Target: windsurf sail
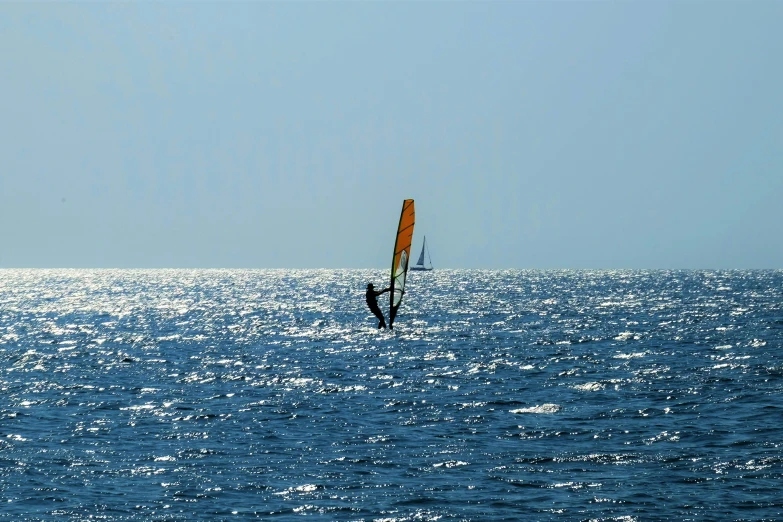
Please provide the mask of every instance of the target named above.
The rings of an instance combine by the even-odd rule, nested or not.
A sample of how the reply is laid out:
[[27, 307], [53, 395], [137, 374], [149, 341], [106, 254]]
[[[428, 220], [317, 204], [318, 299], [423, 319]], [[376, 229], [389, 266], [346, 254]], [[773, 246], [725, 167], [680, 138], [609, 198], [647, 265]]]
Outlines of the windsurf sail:
[[415, 221], [414, 199], [405, 199], [403, 204], [394, 247], [394, 254], [391, 270], [389, 327], [391, 329], [402, 299], [404, 293]]

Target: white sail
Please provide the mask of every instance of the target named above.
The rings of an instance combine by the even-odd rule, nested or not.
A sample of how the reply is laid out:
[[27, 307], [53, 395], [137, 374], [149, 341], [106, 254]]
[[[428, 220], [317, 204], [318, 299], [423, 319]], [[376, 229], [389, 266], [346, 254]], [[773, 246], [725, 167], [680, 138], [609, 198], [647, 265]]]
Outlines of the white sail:
[[426, 237], [425, 235], [421, 252], [417, 262], [416, 265], [419, 265], [423, 266], [424, 264], [425, 249], [426, 241]]
[[429, 266], [425, 266], [425, 251], [427, 252], [427, 256], [429, 259], [429, 252], [426, 248], [426, 238], [425, 236], [423, 243], [420, 255], [415, 265], [411, 266], [409, 270], [420, 271], [428, 271], [433, 269], [431, 259], [430, 257], [429, 261]]

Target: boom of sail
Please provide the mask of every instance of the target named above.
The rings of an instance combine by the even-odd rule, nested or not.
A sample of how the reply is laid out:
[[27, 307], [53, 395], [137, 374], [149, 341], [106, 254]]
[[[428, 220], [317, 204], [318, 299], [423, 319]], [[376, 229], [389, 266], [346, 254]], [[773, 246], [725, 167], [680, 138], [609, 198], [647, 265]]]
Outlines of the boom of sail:
[[395, 242], [393, 260], [391, 270], [389, 328], [391, 329], [403, 296], [406, 282], [413, 233], [415, 221], [414, 199], [405, 199], [403, 204]]

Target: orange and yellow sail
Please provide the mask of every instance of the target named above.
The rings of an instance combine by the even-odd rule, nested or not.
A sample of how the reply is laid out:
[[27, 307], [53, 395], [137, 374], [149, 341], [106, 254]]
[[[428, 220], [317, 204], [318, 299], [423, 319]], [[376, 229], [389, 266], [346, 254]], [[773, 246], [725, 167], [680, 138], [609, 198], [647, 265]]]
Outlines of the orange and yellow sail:
[[415, 220], [414, 199], [405, 199], [403, 204], [394, 247], [394, 253], [391, 271], [391, 282], [389, 327], [391, 328], [401, 302], [404, 293], [409, 262]]

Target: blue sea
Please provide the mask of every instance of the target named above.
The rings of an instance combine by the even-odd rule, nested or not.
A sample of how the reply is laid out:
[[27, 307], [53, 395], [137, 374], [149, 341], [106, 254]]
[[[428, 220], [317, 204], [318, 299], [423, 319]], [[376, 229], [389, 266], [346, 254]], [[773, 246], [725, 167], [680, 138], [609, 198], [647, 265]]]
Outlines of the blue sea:
[[[17, 521], [90, 520], [188, 521], [192, 520], [509, 521], [783, 520], [783, 271], [525, 271], [441, 270], [412, 274], [393, 332], [380, 329], [363, 301], [367, 281], [386, 286], [387, 270], [28, 270], [0, 269], [0, 519]], [[388, 309], [388, 293], [378, 300]]]

